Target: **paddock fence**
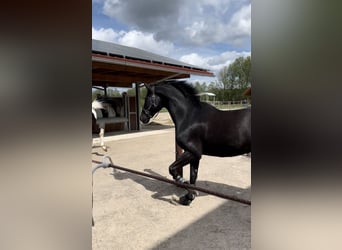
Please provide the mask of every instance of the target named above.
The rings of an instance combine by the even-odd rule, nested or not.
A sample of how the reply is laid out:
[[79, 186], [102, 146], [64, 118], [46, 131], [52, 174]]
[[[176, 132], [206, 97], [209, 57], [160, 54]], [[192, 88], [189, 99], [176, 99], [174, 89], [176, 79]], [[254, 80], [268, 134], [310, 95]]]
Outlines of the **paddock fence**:
[[247, 107], [251, 105], [249, 100], [245, 99], [246, 100], [230, 101], [205, 101], [208, 103], [221, 110], [225, 110], [236, 109], [243, 108]]

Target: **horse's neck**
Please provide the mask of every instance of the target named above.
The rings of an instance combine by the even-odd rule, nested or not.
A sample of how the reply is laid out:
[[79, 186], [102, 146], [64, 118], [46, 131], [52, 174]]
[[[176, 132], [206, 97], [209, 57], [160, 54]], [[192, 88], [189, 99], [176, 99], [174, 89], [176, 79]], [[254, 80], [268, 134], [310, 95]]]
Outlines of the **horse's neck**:
[[165, 91], [163, 96], [166, 96], [168, 100], [166, 104], [166, 108], [169, 112], [172, 119], [176, 127], [176, 129], [180, 126], [181, 126], [182, 122], [186, 121], [189, 116], [190, 110], [189, 110], [192, 106], [189, 102], [182, 94], [177, 91]]

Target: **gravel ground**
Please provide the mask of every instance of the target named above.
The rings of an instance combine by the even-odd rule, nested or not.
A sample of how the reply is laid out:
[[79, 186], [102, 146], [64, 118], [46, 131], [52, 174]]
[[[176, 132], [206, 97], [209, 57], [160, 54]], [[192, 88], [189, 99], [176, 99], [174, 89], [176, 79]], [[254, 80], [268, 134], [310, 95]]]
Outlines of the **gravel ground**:
[[[113, 169], [99, 169], [94, 175], [94, 205], [93, 214], [96, 225], [92, 228], [93, 240], [93, 249], [251, 249], [251, 210], [250, 206], [208, 195], [204, 193], [200, 193], [190, 206], [182, 206], [173, 201], [186, 192], [172, 185], [122, 171], [113, 174]], [[144, 127], [143, 132], [105, 137], [106, 144], [109, 148], [107, 152], [102, 151], [100, 147], [93, 147], [92, 154], [92, 160], [101, 160], [103, 155], [109, 155], [115, 164], [124, 167], [170, 178], [167, 167], [175, 160], [174, 130], [172, 122], [167, 113], [160, 113], [152, 124]], [[209, 189], [227, 194], [235, 195], [245, 199], [250, 199], [251, 173], [251, 160], [249, 156], [243, 156], [224, 158], [203, 156], [200, 164], [197, 185]], [[189, 168], [187, 165], [184, 169], [184, 178], [189, 179]], [[166, 128], [157, 131], [156, 128]], [[97, 139], [95, 137], [94, 141], [96, 146]]]

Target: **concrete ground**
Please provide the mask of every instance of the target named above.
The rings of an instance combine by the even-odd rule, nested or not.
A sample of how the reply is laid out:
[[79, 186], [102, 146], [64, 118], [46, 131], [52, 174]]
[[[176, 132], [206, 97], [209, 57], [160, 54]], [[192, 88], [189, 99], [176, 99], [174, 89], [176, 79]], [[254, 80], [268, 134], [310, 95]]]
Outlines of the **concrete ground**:
[[[204, 193], [200, 193], [190, 206], [182, 206], [174, 201], [186, 191], [170, 184], [121, 171], [114, 173], [112, 169], [98, 169], [94, 175], [93, 180], [94, 204], [93, 213], [95, 225], [92, 229], [93, 239], [93, 249], [241, 249], [251, 249], [251, 210], [250, 206], [208, 195]], [[109, 148], [106, 153], [99, 147], [93, 147], [91, 159], [101, 161], [104, 154], [110, 156], [115, 164], [124, 167], [170, 178], [168, 171], [168, 167], [175, 159], [174, 129], [167, 113], [160, 113], [153, 124], [144, 127], [142, 132], [111, 136], [106, 136], [105, 141]], [[203, 156], [200, 164], [197, 185], [209, 189], [223, 193], [237, 196], [246, 199], [250, 199], [251, 173], [251, 160], [249, 156], [242, 156], [227, 158], [223, 158]], [[184, 177], [189, 180], [189, 168], [187, 165], [184, 169]], [[92, 139], [96, 146], [98, 138]]]

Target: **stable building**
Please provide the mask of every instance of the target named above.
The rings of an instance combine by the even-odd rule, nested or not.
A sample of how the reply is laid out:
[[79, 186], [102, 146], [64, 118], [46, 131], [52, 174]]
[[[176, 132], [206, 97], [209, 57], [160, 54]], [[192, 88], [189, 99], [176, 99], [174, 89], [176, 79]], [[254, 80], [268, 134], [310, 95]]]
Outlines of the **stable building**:
[[213, 77], [214, 75], [211, 71], [189, 64], [150, 52], [135, 48], [93, 39], [92, 42], [92, 88], [104, 89], [104, 95], [107, 95], [107, 87], [128, 88], [135, 88], [136, 97], [124, 97], [124, 119], [119, 123], [127, 123], [125, 127], [129, 130], [140, 130], [139, 115], [140, 115], [139, 96], [140, 93], [139, 88], [144, 84], [150, 84], [169, 79], [183, 79], [188, 78], [193, 75]]

